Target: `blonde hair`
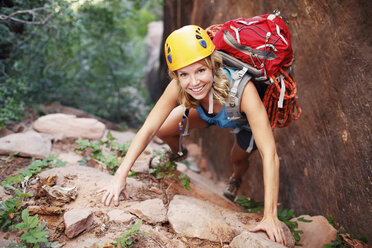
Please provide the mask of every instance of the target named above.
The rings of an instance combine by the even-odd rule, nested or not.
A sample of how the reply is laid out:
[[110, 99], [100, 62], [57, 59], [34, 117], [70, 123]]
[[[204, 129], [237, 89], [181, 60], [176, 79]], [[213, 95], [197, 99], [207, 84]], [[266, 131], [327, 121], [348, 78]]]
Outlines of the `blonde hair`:
[[[218, 53], [214, 52], [209, 56], [200, 61], [201, 63], [209, 68], [209, 69], [214, 70], [214, 83], [212, 84], [213, 92], [213, 98], [222, 104], [228, 103], [229, 93], [229, 83], [228, 78], [223, 71], [222, 67], [222, 57]], [[190, 95], [181, 87], [177, 76], [176, 71], [169, 71], [169, 75], [172, 79], [176, 80], [180, 88], [178, 96], [178, 100], [180, 104], [188, 108], [196, 107], [200, 105], [199, 101], [195, 99]]]

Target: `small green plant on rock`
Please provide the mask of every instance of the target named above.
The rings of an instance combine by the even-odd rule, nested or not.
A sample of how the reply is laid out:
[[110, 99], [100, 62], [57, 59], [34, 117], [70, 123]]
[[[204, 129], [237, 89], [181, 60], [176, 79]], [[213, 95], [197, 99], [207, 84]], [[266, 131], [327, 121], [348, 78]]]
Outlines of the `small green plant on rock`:
[[[101, 140], [95, 141], [90, 141], [87, 139], [83, 139], [79, 138], [76, 142], [79, 146], [74, 151], [84, 151], [89, 153], [89, 155], [83, 158], [80, 162], [81, 165], [86, 165], [91, 160], [108, 169], [111, 174], [114, 174], [119, 167], [123, 159], [126, 154], [129, 147], [129, 143], [121, 144], [115, 141], [115, 137], [112, 136], [111, 132], [108, 132], [106, 141]], [[108, 154], [104, 154], [103, 150], [108, 150]]]
[[[175, 174], [172, 172], [177, 170], [177, 166], [176, 163], [169, 160], [169, 155], [167, 152], [161, 151], [156, 151], [155, 154], [159, 157], [159, 161], [157, 165], [150, 172], [150, 174], [154, 175], [157, 179], [162, 179], [165, 177], [172, 178]], [[178, 180], [179, 178], [181, 183], [185, 188], [185, 189], [189, 191], [190, 189], [190, 179], [185, 174], [182, 173], [178, 176]]]
[[129, 231], [124, 233], [120, 238], [116, 238], [116, 242], [112, 244], [116, 247], [121, 248], [128, 248], [132, 247], [134, 242], [134, 238], [137, 236], [150, 236], [148, 233], [144, 232], [139, 232], [139, 228], [142, 223], [142, 220], [139, 220]]
[[235, 202], [237, 204], [243, 207], [245, 212], [250, 213], [256, 213], [263, 210], [264, 204], [263, 202], [258, 202], [253, 199], [248, 199], [244, 196], [239, 196]]

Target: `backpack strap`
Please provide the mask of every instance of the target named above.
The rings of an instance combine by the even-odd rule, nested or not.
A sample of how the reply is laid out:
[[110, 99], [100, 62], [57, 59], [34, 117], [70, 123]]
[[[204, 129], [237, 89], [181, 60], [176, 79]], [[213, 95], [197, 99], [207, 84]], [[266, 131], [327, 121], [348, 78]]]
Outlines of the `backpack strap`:
[[[261, 71], [221, 51], [215, 51], [222, 56], [223, 60], [223, 66], [231, 72], [231, 77], [229, 97], [229, 102], [225, 106], [226, 115], [229, 120], [241, 124], [248, 122], [246, 118], [240, 111], [240, 106], [243, 90], [247, 83], [254, 77], [258, 77], [262, 76]], [[230, 69], [235, 70], [232, 73]]]
[[240, 106], [243, 90], [246, 85], [252, 78], [252, 76], [247, 73], [247, 67], [246, 69], [245, 67], [240, 70], [238, 70], [232, 73], [231, 77], [229, 98], [229, 102], [225, 105], [225, 109], [227, 117], [230, 121], [233, 121], [237, 123], [245, 123], [247, 120], [245, 116], [241, 114], [240, 107]]

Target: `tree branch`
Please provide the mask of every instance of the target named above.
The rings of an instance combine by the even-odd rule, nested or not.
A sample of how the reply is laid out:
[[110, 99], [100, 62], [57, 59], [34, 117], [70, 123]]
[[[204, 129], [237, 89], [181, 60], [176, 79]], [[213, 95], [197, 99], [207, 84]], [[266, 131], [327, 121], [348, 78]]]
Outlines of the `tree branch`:
[[[35, 21], [36, 17], [40, 16], [39, 12], [43, 11], [47, 12], [47, 10], [43, 7], [38, 7], [40, 8], [36, 8], [28, 10], [20, 10], [13, 13], [7, 16], [5, 15], [0, 15], [0, 21], [10, 20], [16, 22], [24, 24], [43, 25], [49, 21], [53, 15], [53, 13], [48, 15], [44, 19], [40, 18], [42, 20], [38, 21]], [[26, 21], [15, 17], [16, 15], [20, 15], [18, 14], [27, 14], [32, 15], [32, 21]]]

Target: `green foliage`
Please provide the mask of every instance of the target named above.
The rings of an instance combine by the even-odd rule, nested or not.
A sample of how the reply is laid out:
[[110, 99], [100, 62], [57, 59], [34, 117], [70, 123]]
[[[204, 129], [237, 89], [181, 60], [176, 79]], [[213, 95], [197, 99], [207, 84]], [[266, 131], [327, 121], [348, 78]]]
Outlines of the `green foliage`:
[[13, 228], [13, 224], [19, 220], [20, 216], [19, 212], [23, 205], [23, 199], [26, 197], [31, 197], [32, 195], [28, 193], [22, 193], [19, 189], [15, 188], [15, 186], [28, 180], [35, 175], [48, 168], [53, 167], [58, 167], [63, 166], [67, 163], [60, 161], [56, 156], [50, 155], [49, 157], [42, 160], [36, 160], [31, 163], [25, 170], [17, 170], [21, 173], [15, 174], [17, 175], [7, 177], [7, 179], [1, 182], [1, 186], [5, 189], [14, 191], [15, 197], [11, 197], [6, 200], [1, 202], [0, 211], [0, 226], [1, 230], [6, 231]]
[[18, 169], [19, 173], [14, 176], [10, 176], [5, 180], [1, 182], [1, 187], [2, 185], [5, 189], [9, 188], [13, 188], [13, 186], [26, 180], [28, 180], [37, 174], [48, 168], [55, 167], [60, 167], [65, 165], [66, 163], [57, 158], [57, 156], [51, 155], [50, 155], [46, 158], [42, 160], [36, 160], [31, 163], [25, 170], [22, 170]]
[[170, 161], [166, 161], [163, 166], [159, 163], [154, 169], [150, 171], [150, 174], [153, 174], [157, 179], [161, 179], [165, 177], [172, 177], [175, 175], [170, 171], [175, 171], [177, 167], [176, 164]]
[[180, 174], [178, 178], [181, 179], [181, 183], [185, 188], [185, 189], [189, 191], [190, 189], [190, 180], [186, 175], [182, 173], [183, 174]]
[[[292, 209], [286, 210], [288, 209], [278, 209], [278, 219], [286, 224], [290, 230], [293, 235], [294, 238], [297, 246], [301, 246], [298, 243], [300, 240], [301, 239], [299, 234], [301, 234], [304, 232], [300, 230], [296, 230], [298, 227], [298, 222], [296, 221], [291, 221], [291, 219], [295, 218], [294, 214], [294, 210]], [[302, 218], [301, 221], [306, 222], [311, 222], [311, 220], [306, 220]]]
[[[323, 247], [330, 248], [346, 248], [349, 246], [345, 246], [342, 239], [340, 235], [346, 235], [350, 237], [352, 239], [356, 239], [365, 243], [369, 243], [368, 242], [367, 238], [363, 236], [358, 238], [357, 238], [352, 234], [346, 233], [348, 232], [344, 229], [340, 228], [337, 233], [336, 239], [331, 242], [331, 244], [327, 244]], [[332, 215], [329, 215], [328, 220], [329, 224], [333, 226], [334, 227], [336, 227], [336, 224]]]
[[[85, 165], [91, 160], [92, 160], [104, 166], [109, 170], [111, 174], [114, 174], [117, 169], [119, 168], [122, 161], [129, 147], [129, 143], [121, 144], [115, 141], [116, 139], [112, 136], [111, 132], [108, 132], [106, 141], [101, 140], [95, 141], [91, 141], [84, 139], [79, 138], [76, 142], [79, 146], [74, 150], [79, 151], [85, 151], [89, 152], [90, 156], [82, 158], [84, 160], [79, 161], [81, 165]], [[109, 154], [104, 154], [103, 149], [109, 150]], [[118, 153], [119, 154], [121, 158], [118, 157]]]
[[138, 230], [141, 224], [142, 224], [142, 220], [139, 220], [131, 229], [130, 231], [124, 233], [121, 238], [116, 238], [116, 243], [112, 244], [118, 247], [124, 248], [128, 248], [132, 247], [134, 240], [135, 237], [138, 236], [150, 236], [148, 233], [144, 232], [139, 232]]
[[21, 236], [20, 238], [22, 242], [17, 246], [20, 247], [42, 247], [53, 247], [57, 244], [56, 243], [52, 243], [48, 241], [47, 236], [48, 236], [48, 232], [45, 227], [47, 223], [43, 223], [43, 224], [38, 226], [39, 219], [37, 213], [34, 217], [29, 216], [29, 213], [27, 209], [22, 210], [22, 222], [15, 225], [15, 228], [19, 230], [23, 230], [25, 231]]
[[[151, 171], [150, 169], [150, 174], [154, 175], [157, 179], [162, 179], [165, 177], [170, 178], [174, 176], [173, 170], [174, 171], [176, 171], [177, 167], [176, 163], [171, 161], [170, 161], [169, 157], [170, 153], [169, 152], [161, 151], [155, 151], [156, 156], [158, 156], [159, 160], [158, 164]], [[177, 179], [180, 179], [181, 184], [185, 187], [186, 190], [190, 190], [190, 179], [184, 174], [180, 174]]]
[[235, 202], [235, 203], [240, 205], [240, 206], [244, 207], [245, 211], [245, 212], [252, 213], [256, 213], [263, 210], [264, 204], [263, 202], [257, 202], [253, 199], [248, 199], [244, 196], [239, 196]]
[[334, 227], [336, 226], [334, 219], [332, 215], [329, 215], [328, 218], [328, 223]]
[[[303, 231], [299, 230], [297, 230], [298, 226], [298, 222], [297, 221], [307, 222], [312, 222], [311, 220], [307, 220], [302, 217], [298, 219], [296, 221], [292, 221], [293, 218], [295, 218], [293, 209], [278, 209], [278, 219], [287, 225], [287, 226], [291, 232], [296, 242], [295, 246], [300, 246], [302, 245], [298, 243], [300, 240], [300, 235], [298, 235], [303, 233]], [[235, 202], [237, 204], [245, 208], [245, 212], [253, 213], [262, 212], [264, 208], [264, 202], [258, 202], [253, 199], [248, 199], [244, 196], [239, 196]]]
[[72, 106], [114, 121], [125, 122], [133, 126], [143, 121], [149, 109], [140, 107], [149, 103], [147, 94], [140, 83], [143, 77], [143, 71], [146, 64], [146, 53], [144, 37], [147, 30], [147, 24], [160, 16], [161, 8], [161, 0], [123, 0], [86, 1], [81, 4], [76, 1], [62, 0], [14, 1], [14, 7], [2, 7], [1, 15], [9, 15], [15, 11], [42, 7], [43, 9], [32, 14], [17, 14], [16, 18], [26, 21], [38, 21], [49, 20], [42, 25], [30, 24], [26, 25], [8, 19], [0, 22], [0, 83], [0, 129], [9, 120], [20, 120], [25, 105], [30, 105], [58, 101], [66, 105]]
[[13, 229], [12, 227], [14, 223], [15, 223], [20, 219], [20, 215], [18, 211], [19, 211], [23, 204], [21, 197], [9, 197], [6, 201], [2, 201], [0, 207], [0, 227], [2, 231], [7, 231]]

